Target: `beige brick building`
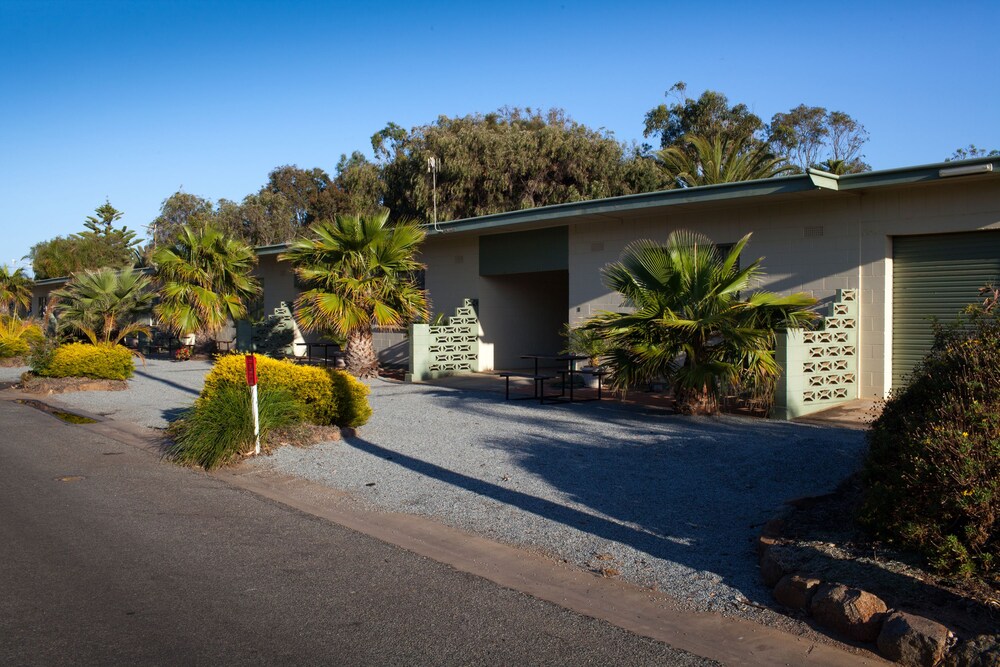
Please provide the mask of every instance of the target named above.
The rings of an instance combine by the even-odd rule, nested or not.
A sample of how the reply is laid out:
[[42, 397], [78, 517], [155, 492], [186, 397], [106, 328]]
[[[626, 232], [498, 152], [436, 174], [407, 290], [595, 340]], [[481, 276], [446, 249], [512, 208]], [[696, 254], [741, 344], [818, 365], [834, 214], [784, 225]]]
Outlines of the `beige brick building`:
[[762, 256], [765, 277], [760, 287], [782, 293], [805, 291], [822, 301], [830, 301], [838, 288], [858, 290], [858, 390], [861, 397], [882, 397], [930, 343], [930, 316], [949, 317], [977, 297], [976, 288], [988, 281], [1000, 282], [1000, 159], [983, 159], [837, 177], [814, 171], [799, 176], [654, 193], [546, 207], [443, 223], [430, 230], [423, 248], [427, 287], [435, 312], [449, 314], [467, 298], [478, 299], [481, 369], [523, 367], [522, 352], [559, 350], [558, 330], [563, 323], [577, 323], [600, 311], [620, 308], [619, 298], [602, 285], [600, 268], [617, 259], [627, 244], [636, 239], [665, 239], [672, 230], [685, 228], [702, 232], [719, 244], [732, 243], [747, 233], [754, 234], [744, 253], [747, 262]]

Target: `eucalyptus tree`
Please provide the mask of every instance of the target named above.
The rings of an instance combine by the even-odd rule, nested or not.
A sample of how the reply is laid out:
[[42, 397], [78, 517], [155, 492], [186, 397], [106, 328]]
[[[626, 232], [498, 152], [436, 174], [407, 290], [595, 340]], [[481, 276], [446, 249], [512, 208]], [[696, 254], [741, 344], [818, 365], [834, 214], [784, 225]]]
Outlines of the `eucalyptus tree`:
[[[391, 123], [372, 137], [373, 150], [380, 161], [384, 189], [383, 204], [401, 218], [433, 219], [435, 194], [438, 220], [451, 220], [533, 207], [628, 194], [664, 186], [666, 182], [653, 161], [641, 155], [637, 147], [620, 144], [609, 131], [592, 129], [570, 119], [563, 110], [503, 108], [495, 112], [454, 118], [441, 116], [433, 123], [406, 130]], [[434, 168], [429, 170], [429, 158], [434, 158]]]
[[[784, 156], [801, 172], [811, 167], [843, 174], [870, 171], [870, 166], [863, 161], [862, 148], [868, 140], [869, 134], [863, 125], [843, 111], [830, 111], [822, 107], [811, 107], [801, 104], [787, 112], [775, 114], [768, 128], [768, 140], [774, 153]], [[825, 168], [832, 165], [837, 170]]]
[[321, 168], [302, 169], [294, 165], [284, 165], [273, 169], [268, 176], [268, 182], [261, 188], [261, 192], [268, 192], [280, 194], [288, 201], [292, 208], [293, 220], [297, 228], [304, 228], [320, 219], [331, 219], [338, 211], [338, 190], [329, 174]]
[[389, 211], [370, 216], [337, 215], [332, 221], [320, 221], [311, 226], [311, 237], [297, 240], [278, 259], [292, 263], [298, 278], [305, 288], [294, 304], [297, 320], [306, 330], [330, 332], [346, 338], [345, 358], [348, 370], [359, 377], [377, 377], [378, 360], [373, 343], [373, 327], [400, 327], [429, 314], [426, 296], [413, 279], [414, 272], [423, 267], [415, 258], [426, 233], [415, 223], [407, 220], [388, 225]]
[[678, 82], [665, 93], [668, 98], [673, 97], [675, 102], [668, 104], [661, 104], [646, 113], [644, 125], [644, 138], [658, 137], [661, 150], [673, 146], [684, 146], [686, 135], [698, 135], [710, 139], [720, 138], [726, 140], [751, 140], [764, 131], [765, 127], [761, 119], [751, 111], [747, 105], [740, 103], [731, 105], [727, 96], [717, 91], [706, 90], [696, 99], [686, 96], [687, 87], [684, 82]]
[[181, 230], [187, 226], [195, 228], [214, 223], [216, 214], [215, 208], [212, 200], [179, 190], [162, 201], [159, 215], [149, 225], [152, 239], [151, 252], [160, 246], [173, 244], [181, 234]]
[[682, 413], [712, 414], [718, 411], [721, 394], [729, 387], [771, 388], [780, 370], [773, 356], [775, 331], [785, 326], [800, 326], [816, 317], [808, 308], [816, 302], [804, 292], [785, 296], [753, 289], [761, 275], [761, 258], [740, 269], [740, 257], [751, 235], [747, 235], [724, 253], [710, 239], [698, 233], [682, 230], [671, 233], [665, 243], [641, 239], [626, 247], [619, 261], [606, 266], [602, 272], [606, 286], [622, 295], [624, 311], [601, 313], [584, 325], [605, 337], [608, 349], [602, 360], [610, 367], [609, 386], [621, 392], [665, 377], [672, 382], [677, 408]]
[[980, 148], [973, 144], [970, 144], [966, 147], [961, 147], [956, 149], [951, 156], [945, 159], [945, 161], [955, 161], [985, 157], [995, 157], [1000, 156], [1000, 151], [996, 150], [988, 150], [984, 148]]

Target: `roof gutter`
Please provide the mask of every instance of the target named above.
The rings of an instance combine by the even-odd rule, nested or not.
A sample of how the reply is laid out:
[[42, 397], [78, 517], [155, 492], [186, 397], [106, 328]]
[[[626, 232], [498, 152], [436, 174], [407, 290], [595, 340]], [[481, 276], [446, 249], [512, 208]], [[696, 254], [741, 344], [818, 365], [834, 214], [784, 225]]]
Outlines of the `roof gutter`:
[[839, 184], [840, 177], [833, 173], [812, 168], [807, 168], [807, 174], [814, 186], [821, 189], [827, 189], [837, 191], [840, 189]]

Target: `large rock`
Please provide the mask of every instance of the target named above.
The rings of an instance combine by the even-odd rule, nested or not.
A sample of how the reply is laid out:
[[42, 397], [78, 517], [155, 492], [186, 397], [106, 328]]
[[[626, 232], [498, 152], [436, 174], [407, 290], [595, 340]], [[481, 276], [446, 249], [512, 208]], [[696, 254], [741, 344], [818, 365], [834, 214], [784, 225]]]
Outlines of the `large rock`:
[[971, 640], [961, 642], [947, 654], [943, 663], [943, 667], [995, 667], [1000, 664], [1000, 636], [994, 635], [982, 635]]
[[821, 585], [813, 597], [810, 607], [810, 613], [819, 624], [839, 632], [854, 640], [872, 642], [878, 637], [887, 606], [879, 597], [865, 591], [837, 584], [826, 583]]
[[761, 577], [765, 585], [772, 588], [787, 574], [793, 571], [790, 555], [785, 547], [780, 544], [775, 544], [766, 549], [760, 557], [759, 564]]
[[818, 579], [805, 577], [798, 575], [784, 575], [774, 588], [773, 595], [776, 601], [787, 607], [798, 610], [804, 610], [808, 609], [813, 598], [821, 583]]
[[878, 651], [888, 659], [912, 667], [934, 667], [942, 658], [946, 650], [949, 631], [945, 626], [928, 619], [898, 611], [894, 611], [886, 617], [877, 639]]

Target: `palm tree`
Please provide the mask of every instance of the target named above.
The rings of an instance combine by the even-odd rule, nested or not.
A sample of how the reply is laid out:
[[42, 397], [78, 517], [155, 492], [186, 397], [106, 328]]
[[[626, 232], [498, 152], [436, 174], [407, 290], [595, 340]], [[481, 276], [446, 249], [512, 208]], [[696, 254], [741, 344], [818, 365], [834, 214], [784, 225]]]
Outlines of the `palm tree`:
[[414, 257], [425, 234], [417, 224], [407, 221], [388, 226], [388, 210], [372, 216], [337, 215], [334, 221], [320, 221], [309, 227], [315, 238], [297, 240], [279, 259], [293, 262], [298, 279], [308, 288], [295, 302], [296, 314], [302, 326], [308, 330], [331, 331], [347, 339], [345, 354], [348, 369], [359, 377], [377, 377], [378, 361], [372, 338], [372, 326], [399, 327], [419, 318], [428, 316], [428, 304], [424, 293], [413, 280], [413, 273], [423, 267]]
[[26, 310], [30, 309], [31, 305], [32, 288], [33, 282], [24, 272], [22, 267], [12, 271], [4, 264], [0, 269], [0, 309], [13, 317], [19, 308]]
[[206, 224], [197, 226], [185, 225], [180, 229], [176, 241], [170, 245], [158, 248], [152, 257], [160, 287], [160, 301], [154, 311], [157, 317], [180, 337], [192, 334], [205, 334], [214, 339], [218, 331], [224, 327], [230, 319], [234, 321], [246, 317], [249, 305], [262, 292], [259, 283], [250, 273], [257, 260], [253, 248], [238, 239], [226, 236], [214, 226]]
[[631, 312], [603, 312], [586, 324], [606, 336], [611, 351], [605, 356], [610, 368], [609, 385], [619, 391], [665, 378], [671, 379], [679, 412], [712, 414], [718, 411], [718, 399], [725, 388], [767, 386], [780, 372], [773, 355], [774, 331], [784, 326], [797, 326], [816, 317], [808, 308], [816, 302], [804, 292], [783, 297], [767, 291], [748, 293], [760, 275], [760, 258], [741, 270], [738, 259], [750, 237], [749, 233], [724, 254], [704, 235], [682, 230], [671, 233], [665, 245], [649, 240], [639, 240], [626, 247], [619, 262], [609, 264], [602, 271], [606, 285], [620, 293]]
[[729, 137], [720, 135], [710, 138], [694, 135], [686, 135], [681, 146], [674, 146], [655, 152], [661, 163], [673, 178], [679, 187], [691, 187], [770, 178], [794, 171], [794, 167], [784, 158], [775, 156], [764, 143], [754, 141], [751, 137]]
[[136, 322], [134, 318], [150, 310], [154, 297], [149, 277], [131, 267], [126, 269], [105, 268], [77, 273], [63, 289], [55, 291], [52, 296], [56, 299], [54, 310], [60, 329], [74, 329], [83, 333], [94, 343], [117, 344], [127, 336], [134, 333], [148, 331], [148, 327]]

